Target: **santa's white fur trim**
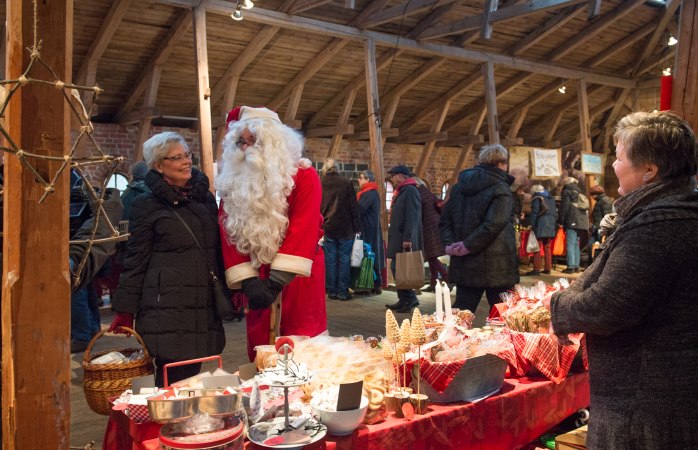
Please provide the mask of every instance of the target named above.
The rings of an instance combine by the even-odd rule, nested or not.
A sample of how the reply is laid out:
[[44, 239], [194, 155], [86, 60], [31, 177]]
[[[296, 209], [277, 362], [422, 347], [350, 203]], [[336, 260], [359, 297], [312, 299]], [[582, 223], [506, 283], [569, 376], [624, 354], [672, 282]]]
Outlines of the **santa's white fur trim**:
[[312, 267], [313, 260], [293, 255], [277, 253], [271, 264], [271, 269], [289, 272], [305, 277], [310, 276]]
[[255, 108], [247, 106], [242, 106], [240, 113], [240, 121], [244, 121], [252, 119], [268, 119], [273, 120], [281, 124], [278, 114], [264, 107]]
[[225, 271], [226, 283], [230, 289], [240, 289], [242, 281], [249, 278], [259, 277], [259, 271], [253, 268], [252, 264], [250, 262], [246, 262], [231, 267]]

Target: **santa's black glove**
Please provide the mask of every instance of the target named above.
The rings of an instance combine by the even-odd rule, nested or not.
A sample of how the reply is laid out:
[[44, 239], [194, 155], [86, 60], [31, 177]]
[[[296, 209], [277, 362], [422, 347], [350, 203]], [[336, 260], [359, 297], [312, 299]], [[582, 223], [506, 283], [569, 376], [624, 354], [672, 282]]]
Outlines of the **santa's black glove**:
[[259, 278], [251, 278], [243, 281], [242, 284], [243, 293], [248, 297], [248, 305], [250, 309], [264, 309], [270, 306], [276, 300], [276, 295], [270, 290], [268, 282]]
[[264, 282], [267, 286], [274, 299], [276, 299], [279, 294], [282, 291], [283, 285], [275, 281], [270, 278], [263, 280]]

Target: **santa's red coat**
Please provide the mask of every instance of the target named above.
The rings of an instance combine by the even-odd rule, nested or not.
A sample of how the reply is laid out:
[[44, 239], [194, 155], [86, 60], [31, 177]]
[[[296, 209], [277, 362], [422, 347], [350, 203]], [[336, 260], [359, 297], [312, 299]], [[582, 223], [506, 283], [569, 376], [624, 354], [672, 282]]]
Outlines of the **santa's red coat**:
[[[284, 239], [277, 254], [269, 265], [264, 265], [257, 270], [252, 267], [250, 256], [239, 252], [227, 239], [227, 233], [220, 219], [226, 281], [229, 287], [239, 290], [242, 280], [254, 277], [267, 278], [271, 269], [294, 273], [296, 277], [282, 291], [282, 309], [280, 331], [281, 335], [315, 336], [326, 330], [325, 283], [324, 253], [318, 242], [322, 235], [322, 217], [320, 210], [322, 191], [319, 177], [314, 168], [300, 168], [294, 178], [295, 186], [288, 198], [288, 212], [289, 222]], [[248, 340], [248, 353], [250, 361], [254, 360], [256, 346], [269, 344], [270, 316], [271, 308], [260, 310], [251, 310], [247, 313], [246, 320]], [[225, 215], [221, 201], [219, 218]]]

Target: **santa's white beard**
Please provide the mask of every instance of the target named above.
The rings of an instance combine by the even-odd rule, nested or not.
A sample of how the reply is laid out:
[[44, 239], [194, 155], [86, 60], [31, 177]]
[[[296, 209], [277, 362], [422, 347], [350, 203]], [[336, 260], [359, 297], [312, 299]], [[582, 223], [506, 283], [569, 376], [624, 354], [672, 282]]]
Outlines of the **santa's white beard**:
[[239, 252], [250, 255], [253, 267], [257, 268], [261, 265], [270, 263], [278, 251], [288, 225], [287, 210], [287, 198], [293, 186], [293, 180], [289, 170], [284, 170], [279, 167], [283, 162], [264, 159], [259, 148], [255, 146], [248, 146], [245, 151], [236, 148], [234, 151], [227, 150], [224, 155], [224, 166], [217, 183], [227, 217], [223, 224], [228, 234], [229, 242], [234, 244]]

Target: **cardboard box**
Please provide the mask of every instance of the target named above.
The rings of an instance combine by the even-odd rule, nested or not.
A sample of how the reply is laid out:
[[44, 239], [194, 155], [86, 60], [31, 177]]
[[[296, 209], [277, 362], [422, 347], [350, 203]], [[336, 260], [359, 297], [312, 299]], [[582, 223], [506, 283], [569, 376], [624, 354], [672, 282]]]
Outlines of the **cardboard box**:
[[556, 444], [556, 450], [575, 450], [586, 449], [587, 424], [570, 432], [557, 436], [555, 440]]

